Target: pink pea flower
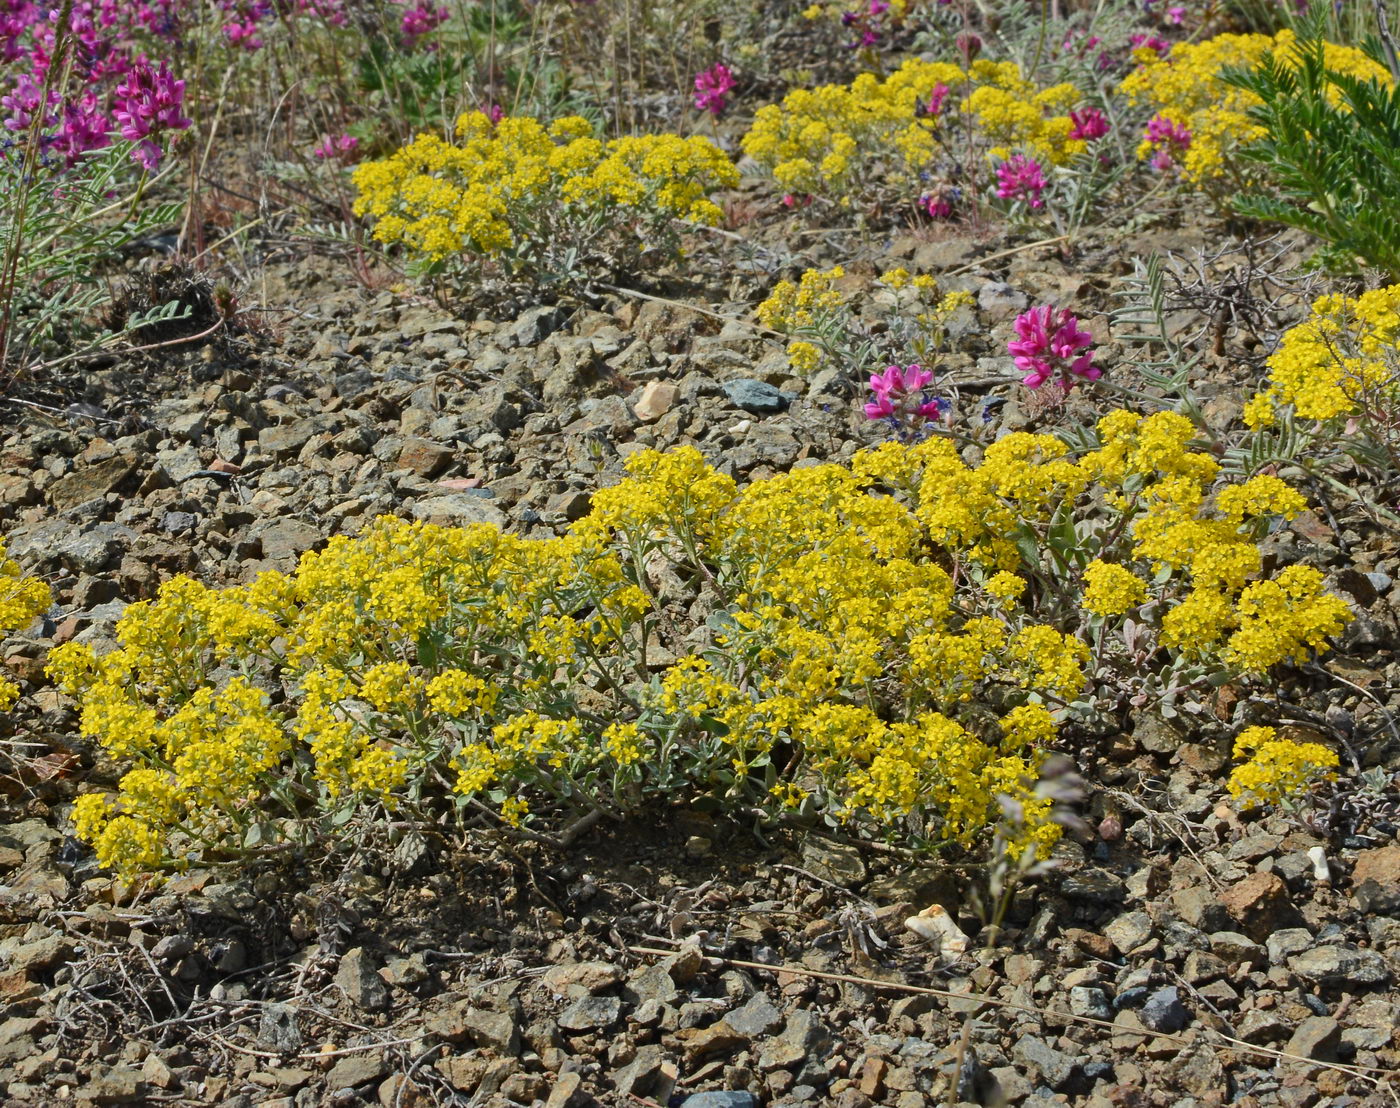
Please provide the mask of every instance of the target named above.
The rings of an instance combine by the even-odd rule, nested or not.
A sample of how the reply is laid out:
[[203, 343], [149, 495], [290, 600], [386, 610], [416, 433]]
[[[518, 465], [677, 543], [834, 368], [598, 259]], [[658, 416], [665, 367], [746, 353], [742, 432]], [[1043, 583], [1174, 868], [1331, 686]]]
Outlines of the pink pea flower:
[[915, 364], [902, 367], [889, 365], [883, 373], [871, 375], [869, 385], [874, 399], [863, 406], [865, 413], [870, 420], [890, 420], [897, 424], [908, 421], [913, 425], [937, 418], [947, 407], [941, 399], [928, 397], [924, 390], [933, 378], [932, 372]]
[[712, 67], [697, 74], [694, 80], [695, 95], [694, 99], [695, 107], [702, 111], [708, 111], [717, 118], [726, 106], [726, 96], [735, 86], [735, 81], [729, 68], [722, 63], [715, 63]]
[[1142, 47], [1150, 48], [1159, 55], [1166, 55], [1170, 49], [1171, 44], [1158, 36], [1139, 33], [1130, 35], [1131, 48], [1135, 50]]
[[997, 167], [998, 188], [997, 192], [998, 198], [1025, 201], [1033, 210], [1043, 207], [1041, 195], [1046, 185], [1041, 165], [1033, 159], [1017, 154]]
[[954, 213], [954, 208], [951, 199], [943, 192], [923, 195], [919, 201], [919, 207], [927, 213], [933, 219], [942, 221], [951, 219]]
[[1057, 310], [1050, 305], [1042, 305], [1019, 315], [1014, 324], [1018, 338], [1008, 342], [1007, 349], [1015, 358], [1015, 366], [1024, 373], [1023, 382], [1028, 388], [1039, 389], [1059, 373], [1061, 388], [1067, 392], [1073, 387], [1075, 377], [1096, 381], [1102, 374], [1102, 370], [1093, 365], [1092, 334], [1079, 329], [1078, 318], [1066, 309]]
[[1067, 138], [1073, 140], [1094, 141], [1106, 135], [1109, 129], [1107, 118], [1100, 109], [1093, 107], [1069, 112], [1069, 117], [1074, 125]]
[[1182, 125], [1160, 114], [1149, 120], [1146, 131], [1146, 138], [1149, 143], [1157, 148], [1152, 160], [1153, 166], [1162, 172], [1169, 169], [1175, 160], [1190, 147], [1192, 139], [1191, 132]]
[[1186, 10], [1183, 6], [1172, 6], [1167, 11], [1167, 17], [1169, 22], [1175, 25], [1179, 25], [1183, 22]]
[[931, 117], [937, 117], [941, 114], [945, 100], [950, 90], [949, 86], [941, 83], [936, 83], [927, 103], [926, 114]]
[[412, 50], [422, 37], [429, 34], [450, 18], [449, 8], [443, 6], [433, 7], [429, 0], [417, 0], [412, 6], [406, 7], [401, 18], [401, 31], [405, 47]]
[[333, 159], [345, 162], [358, 146], [358, 139], [347, 133], [343, 133], [334, 139], [328, 136], [324, 137], [313, 149], [313, 155], [320, 160], [328, 160]]
[[192, 121], [181, 114], [185, 87], [185, 81], [175, 79], [163, 60], [157, 69], [141, 58], [115, 90], [112, 116], [123, 138], [140, 143], [132, 156], [148, 170], [153, 171], [160, 165], [161, 152], [154, 138], [166, 132], [187, 129]]

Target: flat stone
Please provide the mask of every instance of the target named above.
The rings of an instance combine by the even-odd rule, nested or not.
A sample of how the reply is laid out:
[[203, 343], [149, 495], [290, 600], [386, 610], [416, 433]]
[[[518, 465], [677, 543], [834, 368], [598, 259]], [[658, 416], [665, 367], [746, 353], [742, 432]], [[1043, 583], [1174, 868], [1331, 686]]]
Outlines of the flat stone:
[[404, 441], [397, 460], [400, 468], [408, 469], [425, 478], [434, 478], [446, 469], [455, 455], [455, 450], [423, 438], [409, 438]]
[[1336, 1019], [1324, 1016], [1313, 1016], [1305, 1019], [1298, 1025], [1285, 1048], [1288, 1053], [1320, 1061], [1334, 1061], [1341, 1041], [1342, 1028]]
[[280, 564], [279, 568], [291, 569], [301, 554], [318, 547], [325, 541], [320, 529], [311, 524], [295, 518], [284, 517], [259, 522], [250, 529], [249, 537], [260, 542], [263, 558]]
[[598, 994], [621, 982], [623, 974], [620, 968], [613, 964], [599, 961], [576, 963], [567, 963], [551, 967], [542, 977], [542, 983], [554, 993], [561, 996], [572, 996], [578, 993]]
[[357, 1087], [382, 1080], [390, 1068], [381, 1050], [366, 1050], [339, 1058], [329, 1072], [326, 1079], [328, 1090]]
[[783, 1017], [780, 1011], [775, 1007], [764, 993], [757, 993], [744, 1005], [725, 1016], [725, 1021], [736, 1031], [751, 1038], [769, 1034], [782, 1023]]
[[1151, 918], [1146, 912], [1136, 911], [1118, 916], [1104, 928], [1104, 934], [1119, 952], [1125, 955], [1148, 941], [1153, 932], [1153, 923]]
[[1042, 1039], [1028, 1034], [1020, 1037], [1011, 1048], [1012, 1056], [1029, 1068], [1034, 1069], [1051, 1089], [1059, 1090], [1068, 1085], [1078, 1064], [1077, 1059], [1052, 1047]]
[[1174, 986], [1166, 986], [1149, 995], [1139, 1013], [1144, 1025], [1153, 1030], [1165, 1033], [1173, 1033], [1185, 1027], [1190, 1018], [1189, 1013], [1180, 1000], [1179, 990]]
[[1239, 922], [1243, 931], [1255, 940], [1262, 940], [1280, 929], [1296, 926], [1301, 920], [1301, 916], [1292, 902], [1285, 882], [1274, 873], [1257, 872], [1249, 875], [1225, 890], [1220, 896], [1220, 901], [1233, 918]]
[[109, 493], [125, 491], [133, 482], [137, 464], [135, 457], [118, 455], [78, 469], [54, 482], [47, 490], [50, 504], [58, 511], [66, 511], [86, 502], [103, 497]]
[[1352, 875], [1353, 896], [1363, 912], [1393, 914], [1400, 910], [1400, 846], [1393, 845], [1358, 852]]
[[352, 1004], [359, 1008], [372, 1011], [387, 1007], [391, 998], [387, 986], [363, 948], [356, 947], [348, 951], [342, 956], [335, 978], [335, 984], [340, 987]]
[[651, 381], [645, 387], [632, 408], [638, 420], [649, 423], [655, 421], [672, 409], [679, 398], [679, 389], [674, 385], [660, 381]]
[[502, 529], [508, 524], [508, 517], [487, 498], [464, 493], [445, 494], [416, 500], [412, 508], [414, 518], [438, 525], [464, 527], [472, 524], [485, 523]]
[[1368, 986], [1384, 984], [1392, 978], [1391, 970], [1385, 958], [1375, 951], [1359, 948], [1352, 944], [1346, 943], [1316, 947], [1288, 959], [1288, 967], [1300, 976], [1323, 986]]
[[724, 382], [722, 388], [725, 394], [734, 405], [746, 411], [758, 414], [769, 414], [781, 411], [789, 405], [791, 397], [774, 386], [754, 378], [742, 378], [737, 380]]
[[558, 1017], [558, 1026], [567, 1031], [580, 1032], [605, 1029], [614, 1025], [621, 1016], [622, 1002], [617, 996], [593, 996], [580, 997]]
[[758, 1108], [758, 1102], [752, 1093], [741, 1091], [708, 1091], [691, 1095], [681, 1102], [680, 1108]]
[[723, 1019], [706, 1027], [694, 1028], [682, 1028], [674, 1037], [688, 1058], [692, 1062], [710, 1055], [719, 1053], [732, 1054], [749, 1043], [749, 1036], [740, 1033]]

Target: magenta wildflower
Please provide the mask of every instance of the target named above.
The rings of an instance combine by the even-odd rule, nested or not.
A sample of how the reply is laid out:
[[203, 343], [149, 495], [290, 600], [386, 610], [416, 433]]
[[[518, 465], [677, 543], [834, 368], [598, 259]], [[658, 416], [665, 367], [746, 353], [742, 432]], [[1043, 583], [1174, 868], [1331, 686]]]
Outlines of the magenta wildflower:
[[931, 117], [938, 117], [941, 113], [946, 97], [951, 90], [948, 86], [940, 82], [935, 85], [929, 98], [926, 108], [926, 114]]
[[405, 47], [411, 50], [422, 37], [431, 33], [450, 18], [449, 8], [442, 6], [435, 7], [427, 0], [417, 0], [410, 6], [406, 6], [401, 19], [401, 30]]
[[1109, 129], [1107, 118], [1099, 108], [1090, 108], [1070, 111], [1069, 116], [1074, 125], [1067, 138], [1073, 140], [1094, 141], [1106, 135]]
[[1164, 55], [1169, 52], [1171, 44], [1166, 40], [1158, 36], [1140, 33], [1136, 33], [1129, 36], [1132, 50], [1144, 47], [1151, 49], [1159, 55]]
[[1184, 20], [1186, 9], [1181, 6], [1174, 6], [1167, 9], [1167, 15], [1168, 21], [1174, 25], [1180, 25]]
[[998, 186], [997, 191], [998, 198], [1025, 201], [1033, 210], [1043, 206], [1041, 195], [1046, 185], [1041, 165], [1033, 159], [1017, 154], [997, 167]]
[[1192, 139], [1191, 132], [1182, 125], [1163, 115], [1158, 114], [1149, 120], [1146, 131], [1146, 140], [1157, 149], [1152, 159], [1153, 166], [1159, 170], [1164, 171], [1170, 168], [1175, 160], [1190, 147]]
[[161, 150], [154, 138], [167, 132], [189, 128], [192, 121], [181, 114], [186, 82], [174, 78], [164, 61], [155, 69], [145, 60], [140, 59], [115, 90], [113, 116], [123, 138], [139, 143], [132, 156], [149, 171], [157, 169], [161, 159]]
[[918, 203], [920, 208], [932, 218], [939, 221], [951, 219], [954, 213], [953, 203], [946, 193], [939, 192], [921, 196]]
[[1007, 349], [1015, 358], [1015, 366], [1024, 373], [1023, 384], [1032, 389], [1038, 389], [1060, 373], [1060, 387], [1067, 392], [1074, 384], [1073, 377], [1096, 381], [1103, 372], [1093, 364], [1092, 335], [1079, 329], [1078, 319], [1068, 310], [1042, 305], [1019, 315], [1014, 324], [1018, 338], [1007, 343]]
[[891, 420], [897, 424], [906, 420], [913, 422], [936, 419], [947, 406], [941, 399], [928, 397], [924, 390], [933, 378], [932, 372], [914, 364], [903, 367], [889, 365], [882, 374], [872, 374], [869, 383], [874, 399], [864, 405], [865, 414], [871, 420]]
[[333, 140], [327, 135], [313, 148], [313, 155], [317, 158], [323, 160], [334, 159], [344, 161], [357, 149], [359, 139], [347, 133], [343, 133]]
[[712, 67], [697, 74], [694, 80], [695, 95], [694, 102], [697, 109], [708, 112], [717, 117], [722, 113], [726, 106], [726, 96], [735, 86], [735, 81], [729, 68], [722, 63], [715, 63]]

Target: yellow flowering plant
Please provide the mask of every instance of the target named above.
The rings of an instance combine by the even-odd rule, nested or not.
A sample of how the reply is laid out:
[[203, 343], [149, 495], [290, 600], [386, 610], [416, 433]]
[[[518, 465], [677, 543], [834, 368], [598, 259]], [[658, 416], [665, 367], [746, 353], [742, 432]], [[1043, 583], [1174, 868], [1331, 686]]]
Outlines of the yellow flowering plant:
[[1286, 803], [1300, 799], [1317, 783], [1336, 779], [1340, 761], [1336, 752], [1317, 742], [1301, 742], [1279, 736], [1273, 727], [1255, 726], [1241, 732], [1234, 743], [1234, 757], [1242, 762], [1232, 771], [1228, 784], [1229, 793], [1247, 809], [1258, 805]]
[[959, 290], [942, 293], [935, 279], [925, 274], [911, 275], [903, 266], [884, 272], [876, 283], [874, 306], [880, 314], [879, 328], [857, 314], [851, 299], [839, 285], [847, 276], [840, 265], [824, 270], [806, 269], [796, 282], [781, 279], [754, 312], [760, 325], [792, 337], [787, 349], [790, 367], [798, 374], [809, 375], [825, 368], [850, 369], [857, 377], [893, 361], [915, 357], [920, 363], [933, 364], [946, 342], [948, 320], [958, 308], [973, 304], [972, 294]]
[[[4, 542], [0, 539], [0, 637], [23, 628], [49, 607], [52, 598], [48, 587], [42, 580], [24, 575], [18, 563], [8, 556]], [[20, 690], [17, 684], [0, 675], [0, 712], [9, 709], [18, 698]]]
[[[1119, 86], [1131, 103], [1155, 112], [1137, 151], [1140, 160], [1152, 159], [1159, 168], [1177, 167], [1184, 181], [1222, 201], [1229, 194], [1252, 186], [1245, 150], [1268, 133], [1255, 116], [1263, 101], [1253, 91], [1224, 79], [1227, 72], [1254, 69], [1272, 56], [1285, 69], [1299, 65], [1298, 38], [1292, 30], [1284, 29], [1275, 34], [1221, 34], [1200, 42], [1178, 42], [1165, 56], [1145, 47], [1135, 52], [1136, 67]], [[1326, 67], [1337, 73], [1389, 83], [1389, 72], [1357, 48], [1324, 43]]]
[[593, 125], [581, 117], [564, 117], [547, 125], [531, 117], [506, 117], [496, 121], [476, 110], [459, 116], [451, 140], [425, 132], [387, 158], [362, 163], [354, 170], [355, 214], [372, 220], [377, 241], [403, 247], [413, 273], [448, 276], [464, 287], [488, 273], [528, 282], [569, 284], [636, 260], [648, 249], [678, 258], [682, 224], [717, 225], [723, 216], [709, 194], [738, 184], [738, 174], [729, 158], [706, 137], [665, 134], [636, 135], [605, 141], [596, 137]]
[[1400, 291], [1400, 285], [1391, 285], [1351, 296], [1335, 292], [1316, 299], [1306, 320], [1284, 333], [1277, 350], [1268, 358], [1269, 381], [1244, 406], [1243, 419], [1251, 434], [1232, 460], [1251, 473], [1267, 467], [1295, 468], [1328, 483], [1392, 526], [1400, 524], [1394, 509], [1358, 493], [1357, 482], [1346, 479], [1350, 470], [1374, 474], [1384, 487], [1400, 469]]
[[690, 448], [633, 455], [626, 480], [596, 493], [591, 513], [562, 538], [527, 540], [483, 525], [457, 530], [385, 518], [302, 559], [294, 574], [265, 573], [247, 586], [216, 591], [180, 577], [125, 613], [111, 654], [69, 643], [51, 653], [50, 673], [79, 703], [81, 731], [128, 767], [115, 794], [87, 793], [74, 808], [75, 830], [104, 864], [129, 875], [293, 844], [326, 850], [348, 822], [385, 815], [442, 830], [484, 815], [508, 825], [543, 822], [564, 811], [619, 818], [656, 802], [702, 805], [931, 845], [983, 843], [1014, 809], [1017, 829], [1005, 850], [1046, 852], [1059, 833], [1052, 792], [1036, 786], [1044, 754], [1067, 717], [1153, 684], [1127, 674], [1109, 640], [1133, 613], [1157, 638], [1142, 656], [1248, 674], [1315, 653], [1346, 619], [1346, 609], [1302, 566], [1267, 575], [1252, 539], [1261, 523], [1301, 507], [1297, 493], [1272, 478], [1215, 488], [1216, 463], [1192, 450], [1173, 418], [1116, 412], [1103, 422], [1101, 448], [1076, 460], [1051, 436], [1009, 435], [972, 465], [946, 439], [884, 444], [843, 464], [805, 468], [740, 488]]
[[990, 163], [1006, 161], [1018, 152], [1048, 167], [1065, 167], [1089, 149], [1085, 140], [1072, 136], [1076, 125], [1069, 113], [1083, 98], [1076, 85], [1066, 82], [1042, 89], [1026, 78], [1015, 63], [976, 59], [965, 69], [957, 64], [913, 58], [883, 79], [865, 72], [849, 84], [792, 89], [781, 103], [762, 107], [741, 142], [742, 149], [787, 193], [818, 196], [847, 207], [903, 206], [930, 189], [930, 180], [988, 182]]

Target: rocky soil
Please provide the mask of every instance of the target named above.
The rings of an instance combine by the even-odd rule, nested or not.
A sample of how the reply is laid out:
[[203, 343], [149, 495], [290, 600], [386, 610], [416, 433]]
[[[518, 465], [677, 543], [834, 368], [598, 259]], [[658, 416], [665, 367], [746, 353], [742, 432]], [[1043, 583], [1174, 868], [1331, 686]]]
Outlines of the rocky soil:
[[[1326, 1108], [1393, 1103], [1400, 1094], [1400, 847], [1397, 843], [1400, 562], [1394, 543], [1343, 503], [1324, 504], [1272, 538], [1278, 552], [1322, 566], [1359, 615], [1334, 655], [1285, 679], [1270, 707], [1350, 751], [1349, 780], [1314, 811], [1242, 817], [1222, 802], [1232, 728], [1258, 705], [1246, 696], [1190, 719], [1156, 719], [1072, 753], [1093, 785], [1087, 840], [1061, 843], [1054, 870], [1018, 889], [1001, 932], [983, 927], [969, 889], [985, 886], [986, 872], [821, 840], [773, 838], [676, 810], [639, 827], [600, 828], [569, 849], [486, 836], [465, 856], [355, 854], [344, 870], [194, 871], [136, 899], [95, 870], [64, 820], [79, 781], [106, 781], [114, 769], [76, 737], [74, 705], [44, 682], [43, 655], [56, 642], [108, 640], [124, 607], [182, 571], [212, 582], [244, 582], [386, 512], [450, 525], [486, 521], [527, 534], [551, 534], [587, 513], [591, 490], [618, 480], [626, 456], [645, 447], [695, 443], [722, 469], [745, 480], [848, 455], [881, 432], [859, 418], [851, 382], [835, 373], [791, 377], [781, 343], [749, 322], [769, 276], [734, 263], [685, 304], [655, 295], [614, 295], [471, 320], [424, 300], [358, 288], [326, 263], [272, 266], [267, 287], [294, 310], [267, 314], [261, 331], [22, 388], [0, 408], [0, 521], [12, 556], [53, 583], [56, 609], [2, 652], [26, 684], [0, 784], [0, 1085], [5, 1103], [299, 1105], [683, 1105], [689, 1108], [1039, 1103]], [[939, 367], [961, 414], [1017, 430], [1069, 417], [1019, 403], [1004, 345], [1016, 312], [1042, 299], [1073, 305], [1097, 333], [1108, 376], [1132, 387], [1135, 350], [1113, 339], [1104, 317], [1130, 258], [1190, 237], [1165, 225], [1129, 241], [1089, 243], [1071, 260], [988, 236], [893, 240], [864, 261], [820, 245], [802, 264], [846, 263], [856, 290], [891, 263], [933, 273], [978, 298], [953, 321], [954, 352]], [[1228, 420], [1255, 379], [1263, 336], [1232, 320], [1226, 348], [1198, 368], [1209, 417]], [[1182, 334], [1211, 320], [1199, 306], [1173, 317]]]

